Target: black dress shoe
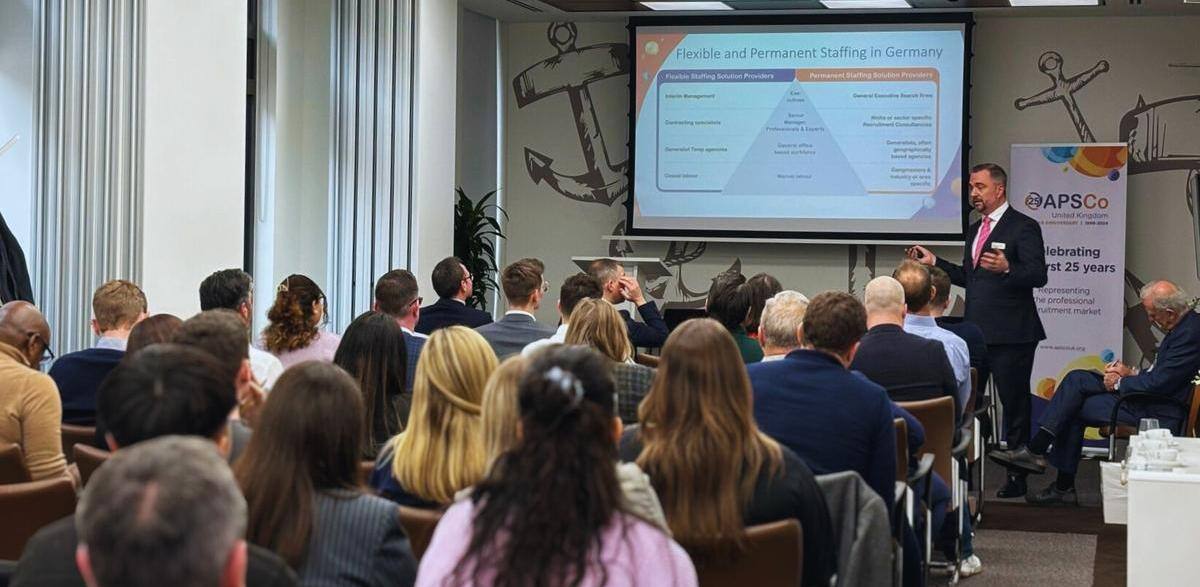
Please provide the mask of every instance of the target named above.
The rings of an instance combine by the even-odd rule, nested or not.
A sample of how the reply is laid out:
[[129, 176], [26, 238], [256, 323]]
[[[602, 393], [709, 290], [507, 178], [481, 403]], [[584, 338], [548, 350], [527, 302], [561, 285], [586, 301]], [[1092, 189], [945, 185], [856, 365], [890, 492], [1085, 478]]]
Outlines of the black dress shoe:
[[1025, 499], [1030, 504], [1047, 506], [1056, 505], [1078, 505], [1078, 500], [1077, 493], [1073, 487], [1067, 490], [1059, 490], [1053, 482], [1047, 488], [1036, 494], [1032, 493], [1026, 494]]
[[1006, 483], [997, 493], [997, 497], [1004, 499], [1017, 498], [1027, 494], [1027, 483], [1024, 476], [1016, 475], [1009, 475]]
[[1027, 447], [1023, 446], [1015, 450], [993, 451], [988, 454], [989, 458], [1011, 470], [1019, 471], [1036, 474], [1041, 474], [1045, 472], [1046, 467], [1046, 463], [1044, 458], [1030, 452]]

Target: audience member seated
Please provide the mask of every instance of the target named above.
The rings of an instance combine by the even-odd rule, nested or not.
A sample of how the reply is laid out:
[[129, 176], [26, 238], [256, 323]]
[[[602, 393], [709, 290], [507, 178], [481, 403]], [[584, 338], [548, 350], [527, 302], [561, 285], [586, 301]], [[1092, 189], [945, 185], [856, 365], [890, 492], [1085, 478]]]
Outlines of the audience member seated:
[[[503, 361], [489, 379], [484, 391], [482, 410], [482, 429], [489, 468], [502, 454], [516, 446], [521, 437], [518, 431], [520, 419], [517, 390], [519, 382], [531, 359], [519, 356], [514, 356]], [[660, 502], [648, 476], [633, 462], [623, 462], [616, 465], [617, 476], [625, 501], [625, 506], [628, 512], [669, 532]], [[469, 495], [470, 488], [459, 493], [460, 499]]]
[[[309, 585], [347, 584], [383, 587], [413, 584], [417, 565], [400, 522], [398, 509], [390, 501], [364, 493], [359, 483], [359, 466], [365, 429], [363, 402], [354, 380], [336, 366], [311, 360], [294, 366], [281, 377], [274, 393], [262, 411], [260, 428], [234, 469], [248, 506], [247, 540], [276, 553], [297, 571], [302, 583]], [[374, 314], [394, 327], [396, 322], [385, 316]]]
[[322, 329], [326, 316], [326, 297], [318, 285], [306, 276], [293, 274], [288, 277], [278, 286], [275, 300], [267, 315], [269, 323], [262, 335], [262, 346], [279, 359], [284, 368], [308, 360], [331, 361], [341, 338], [336, 334]]
[[674, 537], [694, 552], [714, 556], [729, 555], [714, 548], [719, 541], [744, 540], [744, 527], [795, 517], [800, 522], [804, 537], [804, 585], [827, 587], [836, 568], [835, 542], [827, 504], [809, 468], [790, 450], [760, 432], [753, 419], [750, 384], [733, 339], [720, 324], [707, 318], [685, 321], [669, 337], [663, 349], [661, 373], [641, 409], [641, 426], [625, 433], [621, 449], [622, 460], [635, 461], [649, 474], [665, 509]]
[[149, 441], [114, 455], [91, 479], [79, 503], [75, 517], [78, 528], [79, 549], [75, 560], [86, 582], [93, 587], [144, 587], [197, 585], [239, 587], [247, 583], [248, 549], [243, 537], [246, 526], [246, 504], [230, 472], [210, 443], [194, 438], [170, 437]]
[[538, 322], [534, 314], [538, 309], [549, 284], [543, 279], [544, 265], [536, 259], [522, 259], [505, 267], [501, 273], [501, 286], [509, 308], [501, 320], [481, 326], [476, 329], [492, 347], [498, 357], [502, 359], [521, 352], [527, 345], [535, 341], [548, 338], [556, 332], [552, 327]]
[[572, 312], [571, 326], [566, 337], [566, 344], [588, 346], [596, 350], [608, 360], [618, 396], [618, 415], [624, 423], [630, 424], [638, 422], [638, 407], [649, 391], [655, 376], [655, 369], [633, 362], [633, 348], [630, 343], [621, 317], [612, 305], [600, 299], [587, 299], [579, 302]]
[[[243, 270], [234, 268], [215, 272], [201, 282], [199, 289], [200, 306], [202, 311], [217, 309], [225, 309], [235, 311], [244, 323], [247, 329], [251, 328], [254, 316], [253, 284], [251, 276]], [[283, 373], [283, 366], [279, 359], [270, 353], [250, 346], [249, 357], [255, 378], [267, 390], [273, 387], [275, 380]]]
[[415, 332], [415, 328], [420, 316], [422, 299], [419, 295], [417, 280], [411, 272], [403, 269], [397, 269], [388, 272], [379, 278], [375, 284], [373, 310], [391, 316], [403, 331], [407, 357], [405, 391], [411, 396], [417, 363], [422, 349], [429, 336]]
[[556, 306], [560, 317], [560, 324], [554, 334], [547, 338], [531, 342], [523, 349], [522, 354], [527, 357], [537, 350], [551, 344], [560, 344], [564, 342], [569, 328], [570, 317], [576, 305], [583, 299], [598, 299], [602, 297], [602, 289], [598, 281], [593, 277], [585, 273], [579, 273], [566, 279], [560, 289], [560, 296]]
[[773, 276], [766, 273], [758, 273], [746, 281], [746, 288], [750, 303], [750, 308], [744, 325], [744, 329], [749, 337], [761, 343], [759, 332], [761, 317], [766, 301], [782, 291], [782, 284]]
[[364, 412], [362, 453], [361, 458], [374, 461], [381, 449], [390, 439], [404, 430], [409, 416], [412, 399], [411, 392], [406, 392], [407, 350], [404, 332], [392, 316], [376, 312], [368, 312], [361, 315], [347, 327], [334, 358], [334, 364], [342, 368], [354, 378], [361, 393]]
[[534, 356], [519, 385], [520, 438], [514, 447], [501, 455], [486, 478], [478, 482], [469, 499], [458, 501], [443, 515], [420, 565], [417, 584], [532, 585], [586, 584], [691, 586], [698, 582], [689, 555], [664, 532], [625, 510], [612, 459], [613, 448], [622, 430], [615, 413], [613, 385], [604, 359], [588, 348], [563, 346], [547, 349]]
[[749, 315], [751, 304], [751, 290], [747, 287], [745, 277], [739, 273], [730, 271], [721, 274], [715, 279], [706, 302], [706, 308], [710, 317], [716, 320], [729, 331], [735, 342], [744, 363], [749, 364], [760, 362], [764, 355], [760, 343], [749, 337], [744, 325]]
[[1176, 400], [1178, 404], [1161, 402], [1127, 401], [1116, 414], [1120, 424], [1137, 425], [1141, 418], [1156, 418], [1162, 427], [1179, 431], [1180, 424], [1187, 416], [1186, 406], [1190, 404], [1195, 377], [1200, 369], [1200, 319], [1195, 312], [1190, 296], [1176, 284], [1162, 279], [1145, 285], [1140, 292], [1141, 303], [1150, 321], [1167, 334], [1160, 343], [1153, 364], [1140, 372], [1118, 361], [1108, 364], [1103, 374], [1087, 370], [1073, 370], [1063, 377], [1042, 416], [1036, 434], [1027, 446], [1016, 450], [994, 451], [988, 456], [1009, 468], [1039, 474], [1045, 472], [1046, 454], [1058, 472], [1057, 480], [1040, 493], [1026, 495], [1026, 501], [1040, 505], [1074, 504], [1078, 501], [1074, 485], [1075, 475], [1081, 455], [1084, 429], [1088, 426], [1108, 425], [1114, 407], [1121, 396], [1134, 393], [1149, 393]]
[[[98, 419], [109, 424], [105, 445], [118, 453], [136, 444], [170, 435], [195, 436], [213, 443], [220, 455], [229, 454], [229, 415], [236, 405], [236, 395], [230, 380], [222, 376], [220, 363], [205, 351], [177, 344], [155, 344], [129, 355], [101, 385], [97, 399]], [[19, 562], [13, 584], [31, 587], [83, 587], [84, 581], [74, 563], [77, 541], [76, 526], [73, 518], [65, 518], [42, 529], [30, 540]], [[280, 586], [297, 584], [294, 575], [283, 561], [268, 551], [250, 545], [247, 585]], [[94, 476], [88, 486], [90, 491], [96, 480]]]
[[904, 328], [906, 332], [941, 342], [954, 373], [957, 389], [958, 400], [955, 406], [960, 410], [965, 407], [970, 395], [971, 384], [970, 377], [970, 355], [965, 341], [953, 333], [938, 326], [931, 314], [931, 303], [936, 293], [933, 287], [929, 268], [915, 261], [907, 260], [900, 264], [892, 275], [903, 287], [907, 312], [904, 321]]
[[416, 332], [428, 335], [439, 329], [450, 326], [459, 325], [469, 328], [476, 328], [492, 322], [492, 316], [484, 311], [468, 306], [466, 301], [473, 293], [473, 276], [458, 257], [449, 257], [439, 262], [434, 268], [431, 278], [433, 287], [439, 298], [435, 303], [420, 309], [419, 319], [416, 325]]
[[92, 331], [99, 338], [93, 347], [64, 355], [55, 360], [48, 373], [58, 387], [62, 405], [63, 423], [89, 426], [94, 425], [96, 392], [101, 382], [124, 356], [131, 329], [147, 316], [147, 303], [145, 295], [137, 285], [125, 280], [113, 280], [101, 285], [94, 293], [92, 300], [93, 318], [91, 322]]
[[619, 310], [620, 314], [626, 325], [631, 342], [636, 351], [637, 347], [654, 348], [661, 347], [668, 335], [668, 328], [655, 303], [646, 300], [636, 279], [626, 274], [624, 268], [618, 261], [606, 258], [593, 261], [586, 272], [600, 283], [602, 299], [614, 305], [629, 301], [635, 305], [643, 322], [636, 322], [627, 310]]
[[975, 323], [966, 321], [961, 317], [953, 317], [944, 315], [948, 309], [951, 284], [949, 276], [942, 268], [930, 265], [929, 269], [934, 290], [933, 298], [929, 306], [930, 315], [934, 317], [937, 325], [957, 335], [966, 342], [970, 359], [970, 366], [977, 369], [978, 381], [981, 387], [986, 383], [989, 373], [987, 358], [987, 346], [981, 329]]
[[888, 276], [881, 276], [870, 281], [865, 288], [864, 303], [867, 315], [868, 332], [861, 339], [850, 368], [861, 373], [884, 388], [893, 401], [916, 401], [948, 396], [957, 400], [957, 386], [954, 373], [942, 344], [938, 341], [905, 332], [903, 326], [905, 319], [905, 297], [903, 288], [897, 280]]
[[383, 497], [409, 507], [436, 509], [449, 505], [457, 492], [477, 482], [485, 473], [486, 459], [480, 433], [480, 404], [484, 386], [497, 365], [497, 359], [490, 346], [477, 332], [463, 326], [452, 326], [435, 331], [426, 344], [418, 362], [411, 413], [405, 430], [390, 441], [379, 454], [369, 484]]
[[754, 394], [753, 405], [755, 418], [761, 430], [795, 452], [817, 475], [850, 470], [857, 472], [880, 496], [889, 508], [894, 500], [895, 462], [895, 434], [891, 404], [883, 388], [848, 370], [860, 339], [866, 330], [866, 315], [862, 304], [851, 295], [840, 292], [824, 292], [811, 300], [800, 328], [801, 348], [790, 352], [783, 360], [749, 365], [748, 371]]
[[67, 474], [67, 463], [62, 451], [61, 434], [61, 401], [54, 380], [39, 370], [50, 346], [50, 329], [41, 312], [32, 304], [22, 301], [13, 301], [0, 306], [0, 380], [3, 391], [0, 395], [0, 443], [16, 444], [21, 447], [27, 468], [34, 481], [61, 476]]
[[784, 359], [788, 353], [801, 346], [798, 338], [800, 325], [803, 321], [809, 302], [807, 297], [796, 291], [786, 290], [778, 293], [765, 301], [760, 316], [757, 338], [763, 349], [763, 362], [770, 362]]
[[162, 313], [150, 316], [140, 322], [131, 329], [123, 358], [123, 362], [128, 360], [139, 351], [151, 345], [156, 344], [171, 342], [183, 321], [178, 317], [171, 314]]
[[[217, 359], [221, 366], [220, 374], [233, 382], [238, 404], [238, 414], [245, 425], [252, 428], [265, 397], [265, 393], [254, 377], [247, 352], [248, 332], [238, 315], [230, 310], [219, 309], [202, 312], [185, 321], [175, 336], [174, 342], [197, 348], [208, 353]], [[238, 434], [239, 428], [234, 426], [234, 457], [238, 456], [244, 444]]]

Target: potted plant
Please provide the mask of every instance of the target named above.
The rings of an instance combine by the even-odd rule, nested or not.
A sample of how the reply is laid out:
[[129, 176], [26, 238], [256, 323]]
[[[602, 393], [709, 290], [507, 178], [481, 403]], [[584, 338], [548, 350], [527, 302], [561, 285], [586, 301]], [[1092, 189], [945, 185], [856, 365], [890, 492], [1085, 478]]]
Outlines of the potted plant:
[[473, 294], [465, 301], [469, 306], [486, 309], [488, 293], [499, 288], [494, 278], [497, 271], [495, 246], [498, 239], [505, 238], [493, 210], [497, 211], [507, 219], [507, 214], [501, 207], [491, 202], [497, 191], [493, 190], [474, 201], [460, 187], [455, 189], [456, 195], [454, 230], [454, 255], [461, 260], [473, 277]]

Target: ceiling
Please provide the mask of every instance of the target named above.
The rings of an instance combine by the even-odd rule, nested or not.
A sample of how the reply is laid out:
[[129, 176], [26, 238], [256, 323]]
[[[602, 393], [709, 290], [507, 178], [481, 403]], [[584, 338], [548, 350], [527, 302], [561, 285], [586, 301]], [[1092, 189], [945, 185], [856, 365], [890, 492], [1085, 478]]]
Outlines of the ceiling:
[[[914, 8], [886, 12], [921, 12], [955, 10], [969, 10], [990, 16], [1135, 16], [1200, 15], [1200, 3], [1187, 4], [1182, 0], [1099, 0], [1105, 4], [1099, 6], [1059, 8], [1012, 8], [1007, 0], [908, 0]], [[470, 10], [506, 21], [593, 20], [622, 19], [631, 16], [642, 16], [668, 14], [698, 14], [694, 12], [689, 13], [653, 11], [646, 9], [635, 0], [460, 0], [460, 4]], [[780, 13], [830, 13], [818, 0], [723, 0], [736, 11], [712, 11], [701, 13], [714, 15]]]

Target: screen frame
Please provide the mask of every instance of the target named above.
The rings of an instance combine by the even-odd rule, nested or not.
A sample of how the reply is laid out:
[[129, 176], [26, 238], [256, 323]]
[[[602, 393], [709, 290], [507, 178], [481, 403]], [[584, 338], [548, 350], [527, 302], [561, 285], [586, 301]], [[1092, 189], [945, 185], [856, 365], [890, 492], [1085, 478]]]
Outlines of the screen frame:
[[847, 25], [962, 24], [964, 28], [962, 119], [961, 130], [962, 157], [960, 161], [962, 182], [960, 231], [956, 234], [937, 233], [851, 232], [637, 228], [633, 226], [634, 204], [636, 196], [635, 170], [636, 126], [636, 65], [632, 66], [629, 79], [628, 138], [628, 158], [627, 177], [629, 191], [623, 204], [625, 208], [625, 235], [631, 237], [678, 237], [682, 239], [703, 241], [707, 237], [753, 241], [823, 242], [911, 244], [915, 242], [931, 244], [963, 244], [967, 230], [970, 213], [968, 184], [970, 153], [969, 131], [970, 125], [971, 62], [973, 55], [972, 34], [975, 21], [971, 12], [956, 11], [923, 14], [897, 13], [815, 14], [723, 16], [654, 16], [629, 18], [626, 26], [629, 37], [629, 63], [636, 64], [637, 32], [639, 27], [791, 25]]

